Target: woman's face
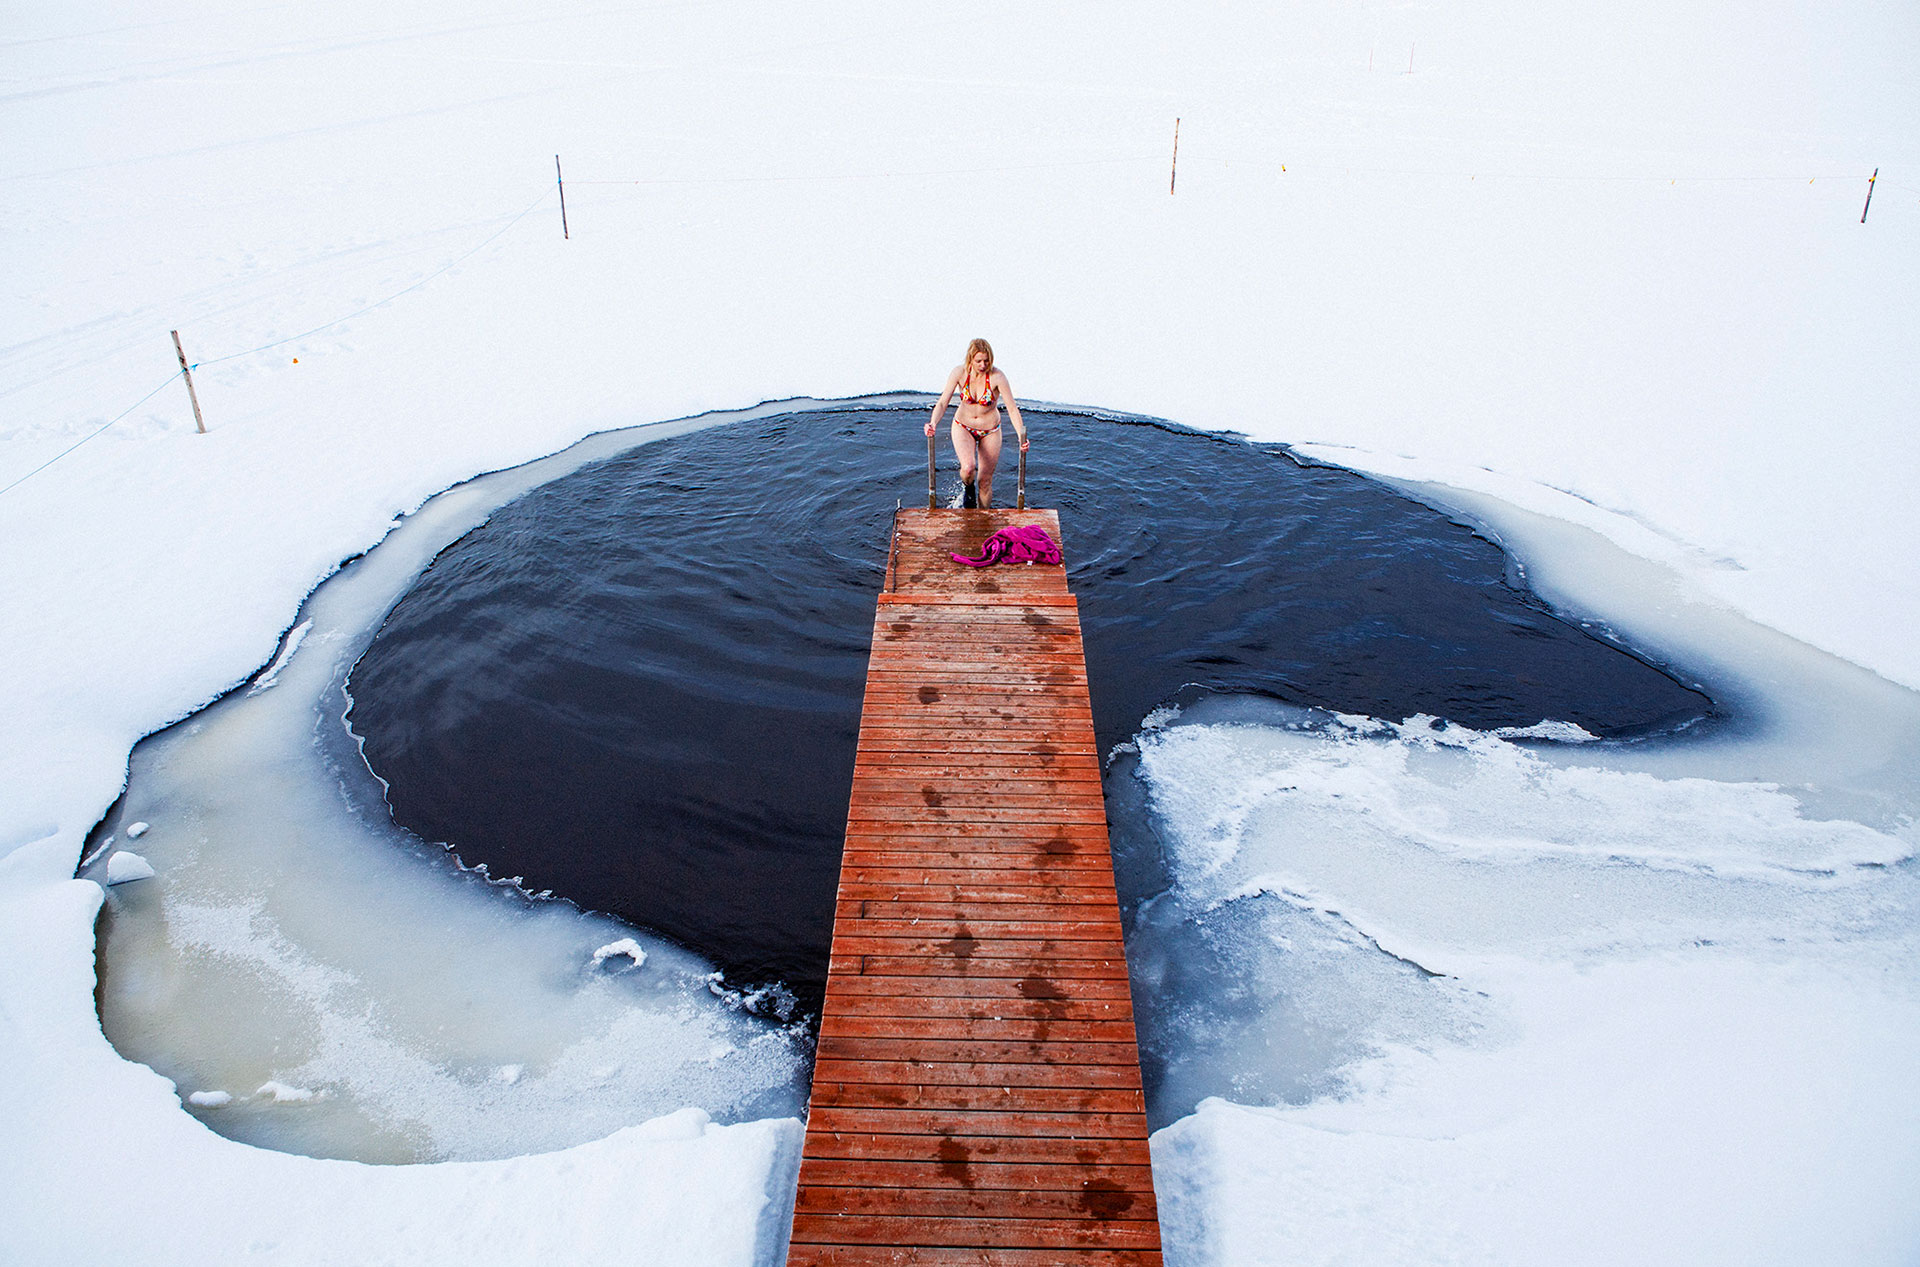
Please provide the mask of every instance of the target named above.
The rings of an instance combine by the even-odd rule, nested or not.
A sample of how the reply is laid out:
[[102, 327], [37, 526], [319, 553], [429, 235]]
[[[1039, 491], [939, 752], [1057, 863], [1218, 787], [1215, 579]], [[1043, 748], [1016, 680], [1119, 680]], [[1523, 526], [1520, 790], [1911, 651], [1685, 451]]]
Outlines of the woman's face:
[[974, 372], [983, 373], [987, 370], [988, 359], [987, 354], [983, 352], [976, 352], [971, 359], [971, 367]]

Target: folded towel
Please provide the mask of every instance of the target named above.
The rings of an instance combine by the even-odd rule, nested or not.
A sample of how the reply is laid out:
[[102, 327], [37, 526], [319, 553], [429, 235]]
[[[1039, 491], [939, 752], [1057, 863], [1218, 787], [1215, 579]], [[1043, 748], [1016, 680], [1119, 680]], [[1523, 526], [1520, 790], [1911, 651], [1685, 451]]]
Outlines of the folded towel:
[[998, 530], [985, 539], [979, 555], [970, 557], [956, 553], [951, 556], [956, 562], [976, 567], [987, 566], [998, 563], [1062, 563], [1062, 557], [1057, 546], [1044, 529], [1036, 525], [1023, 525]]

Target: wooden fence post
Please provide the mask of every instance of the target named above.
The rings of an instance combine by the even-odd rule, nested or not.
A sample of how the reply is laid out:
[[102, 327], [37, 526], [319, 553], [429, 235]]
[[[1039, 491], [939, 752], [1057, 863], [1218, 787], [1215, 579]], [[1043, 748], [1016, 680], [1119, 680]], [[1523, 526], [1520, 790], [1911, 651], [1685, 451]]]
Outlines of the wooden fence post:
[[192, 406], [198, 433], [205, 434], [206, 430], [187, 360], [184, 354], [178, 330], [173, 330], [171, 333]]

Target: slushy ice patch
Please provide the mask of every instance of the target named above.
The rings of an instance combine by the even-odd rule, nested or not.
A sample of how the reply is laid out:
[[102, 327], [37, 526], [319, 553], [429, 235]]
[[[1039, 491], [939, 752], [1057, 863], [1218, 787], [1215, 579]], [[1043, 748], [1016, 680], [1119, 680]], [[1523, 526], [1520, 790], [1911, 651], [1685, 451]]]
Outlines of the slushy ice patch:
[[459, 868], [449, 854], [396, 828], [345, 722], [344, 677], [383, 615], [428, 561], [502, 502], [588, 458], [637, 443], [633, 434], [584, 442], [566, 453], [444, 492], [311, 595], [279, 653], [252, 682], [133, 750], [126, 795], [90, 838], [82, 874], [104, 879], [110, 841], [136, 835], [157, 876], [110, 889], [101, 921], [98, 997], [103, 1028], [118, 1050], [172, 1079], [185, 1107], [222, 1135], [307, 1155], [387, 1162], [485, 1159], [567, 1147], [694, 1104], [723, 1121], [798, 1114], [803, 1101], [807, 1035], [753, 1014], [716, 982], [713, 965], [671, 943], [563, 902], [536, 900], [502, 876]]
[[1794, 794], [1777, 786], [1604, 769], [1605, 746], [1546, 753], [1485, 733], [1420, 717], [1400, 724], [1300, 712], [1242, 700], [1200, 705], [1143, 735], [1109, 773], [1109, 805], [1124, 806], [1131, 825], [1115, 832], [1116, 866], [1132, 928], [1128, 944], [1150, 1107], [1156, 1127], [1180, 1118], [1211, 1094], [1249, 1104], [1296, 1104], [1349, 1093], [1370, 1059], [1388, 1051], [1501, 1039], [1504, 1011], [1474, 987], [1487, 962], [1589, 964], [1669, 954], [1774, 958], [1887, 937], [1896, 949], [1913, 926], [1916, 835], [1911, 818], [1894, 831], [1807, 816]]
[[[536, 488], [446, 550], [394, 610], [352, 675], [353, 722], [399, 823], [475, 864], [659, 932], [716, 960], [741, 984], [788, 983], [808, 1011], [820, 1001], [868, 645], [894, 502], [923, 490], [923, 408], [816, 410], [737, 423], [632, 450]], [[1191, 688], [1255, 693], [1297, 705], [1400, 718], [1423, 712], [1487, 728], [1555, 722], [1606, 738], [1670, 731], [1703, 717], [1710, 704], [1701, 692], [1551, 612], [1513, 582], [1502, 551], [1460, 523], [1344, 471], [1300, 465], [1276, 449], [1138, 420], [1033, 410], [1031, 504], [1060, 509], [1072, 585], [1081, 602], [1097, 731], [1106, 749], [1127, 740], [1150, 711]], [[1010, 445], [995, 496], [1012, 500], [1014, 452]]]

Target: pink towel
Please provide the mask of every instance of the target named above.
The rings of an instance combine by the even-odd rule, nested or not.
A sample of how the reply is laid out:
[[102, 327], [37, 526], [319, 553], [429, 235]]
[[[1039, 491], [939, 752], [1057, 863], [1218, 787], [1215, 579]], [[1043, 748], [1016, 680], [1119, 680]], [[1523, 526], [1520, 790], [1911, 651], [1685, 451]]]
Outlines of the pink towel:
[[1034, 563], [1061, 564], [1062, 557], [1057, 546], [1044, 529], [1036, 525], [1023, 525], [997, 530], [984, 540], [979, 556], [970, 557], [956, 553], [951, 556], [956, 562], [980, 568], [998, 563]]

